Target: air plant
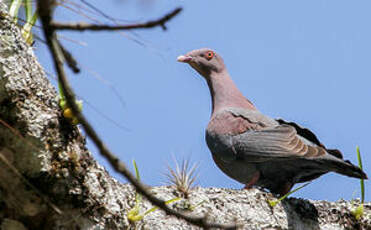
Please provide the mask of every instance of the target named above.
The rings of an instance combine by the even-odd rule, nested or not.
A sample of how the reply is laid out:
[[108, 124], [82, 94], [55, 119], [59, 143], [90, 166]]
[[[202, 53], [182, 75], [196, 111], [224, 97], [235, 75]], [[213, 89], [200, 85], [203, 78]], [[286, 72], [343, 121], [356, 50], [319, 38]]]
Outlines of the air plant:
[[169, 165], [168, 167], [168, 171], [166, 174], [170, 184], [175, 186], [178, 191], [182, 194], [183, 194], [185, 198], [188, 198], [189, 194], [191, 190], [194, 186], [194, 184], [197, 178], [197, 164], [193, 164], [191, 167], [189, 159], [183, 159], [181, 163], [181, 165], [179, 165], [175, 158], [174, 160], [175, 164], [175, 169], [172, 169]]

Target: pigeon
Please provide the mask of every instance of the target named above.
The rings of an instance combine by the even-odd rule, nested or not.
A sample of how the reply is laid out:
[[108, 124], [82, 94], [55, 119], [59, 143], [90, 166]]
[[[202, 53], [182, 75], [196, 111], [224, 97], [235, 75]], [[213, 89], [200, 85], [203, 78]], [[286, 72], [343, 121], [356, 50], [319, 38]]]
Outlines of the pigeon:
[[248, 99], [244, 97], [231, 78], [221, 56], [211, 49], [205, 48], [194, 50], [178, 57], [176, 61], [187, 63], [201, 75], [206, 81], [210, 91], [212, 102], [212, 114], [206, 130], [206, 141], [215, 163], [226, 175], [243, 184], [247, 190], [254, 186], [270, 190], [273, 194], [283, 195], [289, 192], [294, 184], [313, 180], [328, 172], [334, 172], [354, 178], [367, 179], [367, 175], [358, 167], [354, 165], [348, 160], [344, 160], [342, 154], [339, 150], [326, 148], [309, 129], [302, 127], [295, 123], [279, 119], [273, 119], [261, 113]]

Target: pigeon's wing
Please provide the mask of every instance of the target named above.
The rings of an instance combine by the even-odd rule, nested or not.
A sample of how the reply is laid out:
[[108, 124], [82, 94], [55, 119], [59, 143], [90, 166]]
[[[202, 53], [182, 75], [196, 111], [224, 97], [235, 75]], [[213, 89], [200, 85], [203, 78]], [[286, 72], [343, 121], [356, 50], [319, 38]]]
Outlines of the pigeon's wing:
[[280, 119], [276, 119], [276, 121], [280, 124], [284, 124], [289, 125], [295, 128], [297, 134], [306, 139], [317, 145], [322, 147], [325, 148], [328, 153], [338, 158], [343, 159], [343, 156], [341, 152], [337, 149], [328, 149], [323, 145], [312, 131], [306, 128], [301, 126], [294, 122], [284, 121], [286, 120]]
[[241, 157], [245, 156], [258, 161], [273, 160], [277, 160], [291, 158], [316, 158], [326, 156], [326, 150], [322, 147], [315, 144], [297, 134], [297, 132], [295, 128], [289, 125], [284, 124], [266, 128], [257, 131], [251, 130], [239, 135], [233, 136], [233, 144], [236, 151]]
[[[326, 150], [321, 145], [313, 133], [308, 130], [306, 132], [298, 126], [294, 126], [289, 123], [281, 123], [280, 120], [275, 120], [255, 110], [249, 110], [238, 108], [228, 108], [223, 112], [232, 113], [235, 119], [244, 119], [247, 124], [241, 122], [241, 125], [248, 126], [243, 133], [231, 136], [229, 135], [225, 135], [225, 139], [227, 139], [231, 147], [239, 151], [234, 151], [234, 157], [240, 157], [249, 156], [249, 161], [255, 161], [276, 160], [289, 158], [308, 157], [318, 157], [326, 155]], [[307, 135], [311, 141], [297, 133], [311, 134], [312, 135]], [[223, 126], [231, 127], [232, 125], [228, 124]]]
[[362, 170], [348, 162], [328, 153], [325, 148], [314, 143], [299, 135], [294, 127], [286, 124], [282, 124], [272, 127], [268, 127], [257, 131], [251, 130], [233, 137], [233, 147], [237, 157], [243, 158], [248, 162], [264, 163], [265, 162], [275, 162], [283, 164], [287, 162], [298, 162], [297, 166], [298, 170], [307, 165], [315, 166], [319, 171], [334, 171], [348, 176], [360, 178], [368, 178]]
[[323, 145], [318, 139], [314, 133], [310, 130], [301, 126], [294, 122], [288, 121], [281, 119], [276, 119], [276, 121], [280, 124], [285, 124], [294, 127], [297, 132], [297, 134], [303, 137], [320, 146], [324, 146]]

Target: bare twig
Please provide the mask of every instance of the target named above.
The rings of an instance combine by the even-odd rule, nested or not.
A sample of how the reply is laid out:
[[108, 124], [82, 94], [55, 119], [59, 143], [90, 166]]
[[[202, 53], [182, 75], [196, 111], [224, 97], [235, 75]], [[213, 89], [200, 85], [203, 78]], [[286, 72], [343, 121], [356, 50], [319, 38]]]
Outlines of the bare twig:
[[[206, 217], [195, 217], [178, 212], [168, 207], [164, 201], [154, 196], [146, 189], [144, 185], [135, 178], [127, 168], [124, 163], [119, 160], [107, 147], [90, 124], [86, 119], [83, 114], [80, 113], [75, 101], [75, 96], [67, 80], [63, 65], [63, 54], [58, 43], [55, 31], [56, 27], [51, 25], [52, 17], [52, 0], [38, 0], [38, 9], [40, 13], [40, 17], [43, 27], [45, 38], [53, 58], [54, 65], [66, 99], [73, 112], [78, 118], [86, 133], [93, 141], [101, 153], [110, 163], [115, 170], [123, 175], [133, 184], [137, 191], [144, 196], [154, 205], [162, 209], [168, 214], [182, 219], [194, 225], [208, 229], [211, 228], [232, 229], [236, 229], [237, 225], [226, 225], [207, 222]], [[157, 21], [150, 22], [143, 24], [132, 25], [130, 29], [139, 28], [149, 28], [158, 25], [163, 25], [168, 20], [175, 16], [181, 9], [179, 8], [161, 19]]]
[[99, 20], [96, 19], [86, 14], [85, 13], [78, 10], [67, 5], [62, 2], [58, 2], [58, 6], [59, 5], [71, 11], [88, 19], [95, 22], [95, 23], [99, 23]]
[[63, 55], [67, 63], [67, 64], [71, 70], [75, 73], [79, 73], [80, 71], [80, 67], [79, 69], [78, 64], [76, 60], [68, 50], [61, 44], [58, 39], [57, 41], [58, 43], [60, 48], [63, 53]]
[[99, 14], [108, 19], [112, 21], [116, 21], [116, 19], [105, 13], [101, 10], [96, 7], [92, 4], [87, 1], [83, 0], [80, 1], [87, 6], [92, 9]]
[[53, 29], [60, 30], [74, 30], [79, 31], [90, 30], [94, 31], [115, 30], [128, 30], [137, 29], [152, 28], [157, 26], [161, 26], [163, 30], [167, 29], [165, 25], [165, 23], [174, 17], [181, 12], [182, 8], [181, 9], [180, 7], [175, 9], [171, 12], [167, 14], [159, 19], [143, 23], [124, 25], [106, 25], [92, 24], [88, 24], [83, 22], [75, 23], [67, 23], [51, 22], [50, 25]]

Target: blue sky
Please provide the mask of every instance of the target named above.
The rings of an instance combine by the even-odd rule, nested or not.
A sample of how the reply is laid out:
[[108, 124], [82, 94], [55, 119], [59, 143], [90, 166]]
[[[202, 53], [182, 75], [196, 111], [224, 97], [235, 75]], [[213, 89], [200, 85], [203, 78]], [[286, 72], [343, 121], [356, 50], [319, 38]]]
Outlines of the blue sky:
[[[213, 48], [222, 56], [233, 79], [244, 94], [265, 114], [294, 121], [312, 130], [327, 147], [340, 149], [346, 158], [356, 163], [356, 145], [360, 146], [366, 173], [371, 177], [371, 144], [369, 131], [371, 127], [370, 87], [371, 33], [370, 1], [323, 0], [319, 1], [240, 1], [228, 4], [224, 1], [179, 1], [169, 0], [144, 2], [131, 0], [123, 1], [104, 1], [94, 0], [93, 4], [116, 18], [124, 19], [129, 23], [158, 18], [178, 6], [184, 7], [184, 12], [167, 24], [168, 31], [164, 32], [159, 28], [148, 30], [138, 30], [133, 33], [103, 32], [63, 32], [64, 37], [86, 43], [86, 47], [63, 39], [62, 41], [81, 64], [82, 73], [74, 76], [70, 72], [70, 80], [78, 95], [85, 100], [84, 112], [110, 148], [130, 167], [132, 158], [137, 161], [143, 182], [152, 185], [166, 185], [165, 173], [168, 164], [173, 165], [173, 155], [179, 160], [187, 158], [200, 165], [198, 185], [205, 187], [242, 188], [242, 185], [225, 176], [214, 164], [204, 139], [204, 131], [209, 119], [211, 107], [209, 91], [205, 82], [187, 65], [176, 62], [176, 57], [191, 50], [203, 47]], [[311, 199], [337, 200], [341, 198], [348, 199], [359, 197], [359, 180], [331, 173], [316, 180], [293, 196]], [[36, 52], [40, 61], [48, 72], [54, 72], [45, 45], [36, 44]], [[116, 174], [88, 140], [88, 146], [98, 161], [119, 180], [125, 182], [124, 178]], [[87, 20], [61, 7], [57, 12], [58, 18], [65, 21]], [[121, 129], [98, 113], [102, 113], [128, 129]], [[368, 192], [371, 188], [366, 180], [366, 200], [371, 199]], [[98, 73], [103, 80], [98, 80], [92, 72]], [[124, 103], [117, 96], [112, 87], [118, 92]], [[145, 45], [139, 45], [134, 40], [139, 41]]]

